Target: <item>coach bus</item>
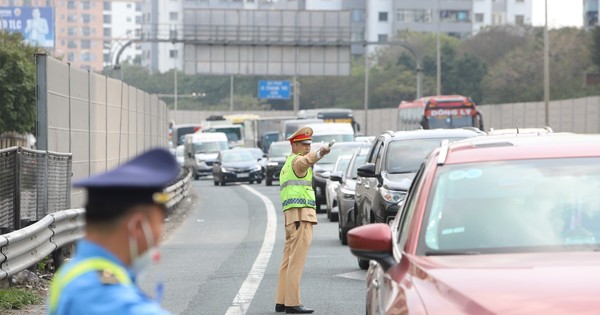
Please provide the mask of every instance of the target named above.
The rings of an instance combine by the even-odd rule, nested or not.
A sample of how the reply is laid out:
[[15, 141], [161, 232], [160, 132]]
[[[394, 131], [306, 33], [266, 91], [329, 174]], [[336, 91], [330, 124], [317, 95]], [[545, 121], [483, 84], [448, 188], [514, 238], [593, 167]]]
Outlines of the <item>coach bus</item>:
[[481, 114], [477, 111], [475, 103], [468, 97], [457, 95], [447, 95], [445, 96], [434, 96], [424, 97], [411, 102], [402, 102], [398, 108], [398, 130], [412, 130], [421, 128], [426, 129], [474, 127], [483, 130], [483, 123]]

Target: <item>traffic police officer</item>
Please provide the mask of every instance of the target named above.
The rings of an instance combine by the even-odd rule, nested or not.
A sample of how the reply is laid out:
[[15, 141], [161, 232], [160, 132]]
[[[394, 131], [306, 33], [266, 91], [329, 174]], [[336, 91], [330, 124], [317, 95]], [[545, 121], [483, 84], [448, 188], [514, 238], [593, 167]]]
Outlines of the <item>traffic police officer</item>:
[[173, 155], [162, 149], [153, 149], [106, 173], [88, 178], [75, 183], [74, 187], [87, 188], [87, 202], [85, 215], [86, 225], [86, 233], [85, 238], [77, 242], [76, 253], [72, 259], [58, 270], [51, 284], [48, 303], [48, 313], [53, 315], [80, 314], [169, 314], [157, 302], [146, 295], [136, 286], [136, 276], [141, 269], [159, 258], [156, 246], [160, 238], [165, 214], [164, 202], [168, 201], [168, 196], [162, 192], [165, 186], [178, 176], [180, 169]]
[[312, 171], [311, 167], [331, 150], [325, 146], [314, 152], [310, 152], [310, 148], [313, 131], [310, 127], [303, 127], [286, 139], [290, 141], [292, 148], [292, 154], [288, 156], [280, 174], [280, 195], [283, 206], [285, 225], [285, 242], [283, 255], [280, 266], [275, 308], [276, 312], [297, 313], [313, 313], [312, 309], [304, 307], [300, 301], [299, 286], [306, 258], [312, 239], [313, 225], [317, 224], [315, 195], [312, 186]]

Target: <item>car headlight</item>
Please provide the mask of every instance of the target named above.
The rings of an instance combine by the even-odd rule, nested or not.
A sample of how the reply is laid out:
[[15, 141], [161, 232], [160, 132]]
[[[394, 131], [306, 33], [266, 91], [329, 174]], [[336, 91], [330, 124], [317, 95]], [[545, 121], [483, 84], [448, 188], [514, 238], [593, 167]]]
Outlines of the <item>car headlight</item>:
[[267, 166], [271, 167], [275, 167], [279, 165], [278, 164], [277, 162], [269, 162], [268, 161]]
[[223, 167], [221, 168], [222, 172], [233, 172], [233, 170], [232, 169], [228, 169], [228, 168]]
[[384, 200], [389, 203], [395, 203], [395, 204], [399, 203], [404, 200], [405, 196], [406, 196], [406, 192], [402, 191], [388, 190], [390, 189], [381, 188], [380, 193]]
[[261, 166], [259, 165], [256, 166], [252, 169], [255, 171], [260, 171], [261, 170]]
[[202, 159], [198, 158], [196, 160], [198, 164], [200, 164], [204, 162]]

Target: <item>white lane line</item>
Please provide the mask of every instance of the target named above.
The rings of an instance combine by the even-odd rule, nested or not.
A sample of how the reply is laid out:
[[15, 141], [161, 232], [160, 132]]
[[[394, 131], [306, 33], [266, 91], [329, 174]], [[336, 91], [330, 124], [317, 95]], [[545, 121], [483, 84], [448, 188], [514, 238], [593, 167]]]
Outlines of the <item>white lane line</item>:
[[267, 213], [267, 224], [265, 232], [264, 240], [258, 255], [251, 269], [228, 310], [226, 311], [225, 315], [245, 315], [262, 280], [273, 250], [275, 240], [277, 223], [275, 208], [273, 204], [268, 198], [249, 186], [245, 185], [240, 186], [260, 198], [265, 205]]

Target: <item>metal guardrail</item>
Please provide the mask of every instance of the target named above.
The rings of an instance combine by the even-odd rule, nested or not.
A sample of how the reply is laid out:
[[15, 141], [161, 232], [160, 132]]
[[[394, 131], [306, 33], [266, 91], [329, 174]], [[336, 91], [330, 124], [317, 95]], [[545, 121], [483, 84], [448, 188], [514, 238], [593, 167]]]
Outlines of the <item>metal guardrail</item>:
[[[84, 233], [85, 222], [84, 217], [85, 209], [68, 209], [49, 214], [37, 222], [27, 227], [0, 236], [0, 281], [34, 265], [56, 250], [82, 237]], [[166, 206], [170, 211], [188, 195], [191, 182], [192, 172], [184, 171], [182, 178], [164, 190], [171, 197]]]

